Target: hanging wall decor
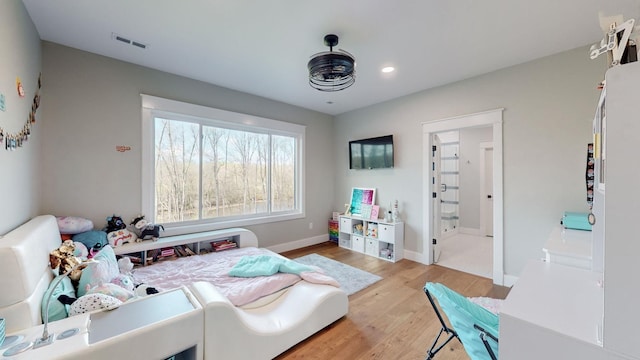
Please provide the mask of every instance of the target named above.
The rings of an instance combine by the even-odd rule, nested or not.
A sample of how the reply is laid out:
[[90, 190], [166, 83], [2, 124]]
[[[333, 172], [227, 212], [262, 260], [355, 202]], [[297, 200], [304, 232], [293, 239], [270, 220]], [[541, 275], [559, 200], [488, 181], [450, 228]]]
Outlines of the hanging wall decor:
[[[0, 145], [4, 142], [5, 150], [10, 150], [12, 151], [22, 146], [28, 139], [32, 132], [32, 128], [36, 121], [36, 113], [40, 103], [41, 75], [41, 73], [38, 78], [38, 88], [35, 93], [31, 109], [27, 117], [27, 119], [21, 131], [14, 133], [7, 132], [0, 126]], [[17, 82], [19, 96], [21, 91], [24, 95], [24, 90], [18, 77]]]

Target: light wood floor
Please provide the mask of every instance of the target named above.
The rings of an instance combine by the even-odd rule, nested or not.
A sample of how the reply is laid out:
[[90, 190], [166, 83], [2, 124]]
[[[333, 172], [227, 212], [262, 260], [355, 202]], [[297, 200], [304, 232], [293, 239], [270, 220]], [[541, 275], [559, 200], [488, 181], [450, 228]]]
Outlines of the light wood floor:
[[[328, 242], [283, 253], [287, 257], [294, 258], [314, 253], [333, 259], [381, 276], [383, 280], [349, 297], [349, 311], [346, 316], [280, 355], [277, 359], [347, 359], [351, 360], [364, 359], [424, 359], [429, 348], [440, 328], [439, 323], [422, 289], [426, 282], [440, 282], [466, 296], [486, 296], [504, 299], [508, 293], [508, 288], [493, 285], [489, 279], [434, 265], [429, 266], [404, 259], [396, 263], [392, 263], [338, 247], [333, 243]], [[469, 359], [459, 342], [454, 339], [436, 355], [435, 360], [448, 360]]]

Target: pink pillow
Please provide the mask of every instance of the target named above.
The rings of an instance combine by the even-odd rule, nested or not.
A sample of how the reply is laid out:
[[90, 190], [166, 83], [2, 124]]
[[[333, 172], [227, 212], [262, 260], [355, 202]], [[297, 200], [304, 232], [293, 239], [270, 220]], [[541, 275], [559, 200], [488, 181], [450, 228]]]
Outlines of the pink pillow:
[[93, 229], [93, 224], [91, 220], [79, 217], [69, 216], [60, 216], [56, 217], [60, 233], [63, 234], [76, 234], [89, 231]]

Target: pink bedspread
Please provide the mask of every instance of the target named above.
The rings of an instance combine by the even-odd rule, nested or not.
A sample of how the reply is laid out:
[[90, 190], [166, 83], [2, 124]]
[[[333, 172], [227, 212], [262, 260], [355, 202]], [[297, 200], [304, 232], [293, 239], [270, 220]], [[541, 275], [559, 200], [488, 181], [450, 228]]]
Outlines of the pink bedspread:
[[[196, 256], [182, 257], [174, 260], [166, 261], [135, 269], [133, 275], [136, 283], [145, 283], [162, 291], [171, 289], [199, 281], [205, 281], [211, 283], [236, 306], [242, 306], [290, 286], [301, 280], [301, 277], [294, 274], [278, 273], [271, 276], [262, 276], [250, 278], [244, 278], [227, 276], [229, 271], [243, 256], [251, 256], [267, 254], [278, 256], [278, 255], [266, 249], [249, 247], [210, 253]], [[310, 278], [305, 276], [306, 281], [321, 282], [326, 275], [318, 273], [317, 277], [320, 281], [314, 281], [315, 275]]]

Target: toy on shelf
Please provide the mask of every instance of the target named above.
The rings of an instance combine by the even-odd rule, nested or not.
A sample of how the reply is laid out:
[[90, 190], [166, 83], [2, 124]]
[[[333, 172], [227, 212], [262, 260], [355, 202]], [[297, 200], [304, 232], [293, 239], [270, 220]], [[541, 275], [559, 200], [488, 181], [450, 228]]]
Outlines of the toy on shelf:
[[368, 237], [377, 238], [378, 236], [378, 224], [374, 223], [369, 223], [367, 227], [367, 235]]
[[353, 233], [357, 235], [363, 235], [363, 224], [359, 223], [353, 226]]
[[156, 242], [160, 236], [160, 230], [164, 231], [163, 225], [149, 223], [145, 218], [144, 220], [144, 215], [140, 215], [133, 219], [130, 225], [133, 225], [137, 232], [138, 237], [137, 242], [144, 240], [151, 239]]
[[107, 226], [101, 230], [107, 233], [107, 238], [108, 242], [112, 247], [116, 247], [126, 243], [129, 243], [137, 241], [137, 235], [134, 233], [126, 229], [127, 225], [122, 219], [122, 218], [114, 214], [106, 219], [107, 221]]

